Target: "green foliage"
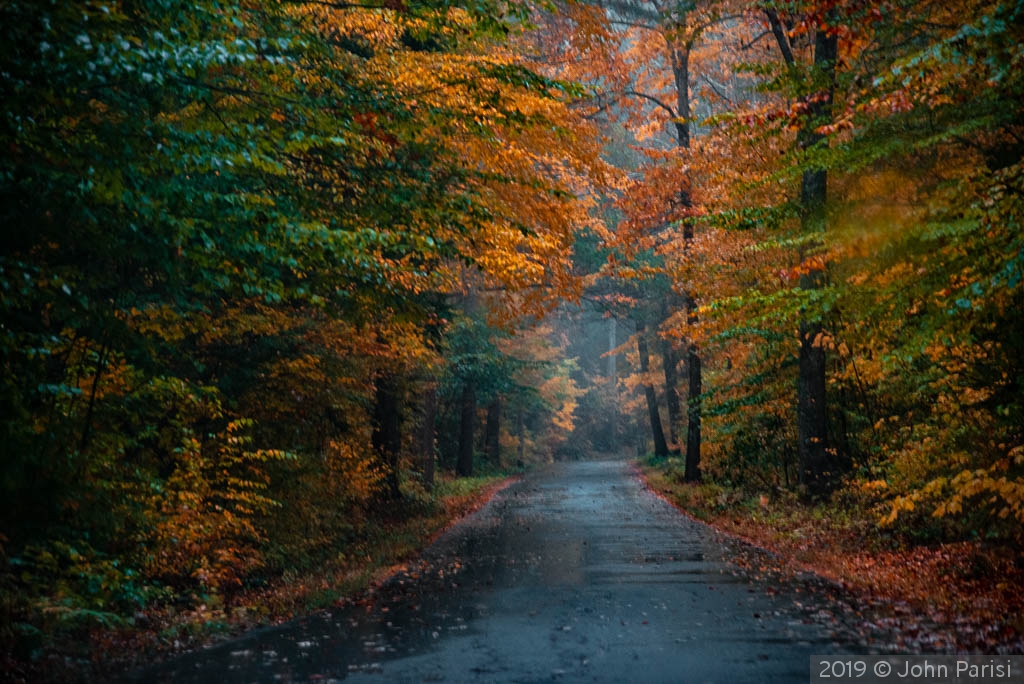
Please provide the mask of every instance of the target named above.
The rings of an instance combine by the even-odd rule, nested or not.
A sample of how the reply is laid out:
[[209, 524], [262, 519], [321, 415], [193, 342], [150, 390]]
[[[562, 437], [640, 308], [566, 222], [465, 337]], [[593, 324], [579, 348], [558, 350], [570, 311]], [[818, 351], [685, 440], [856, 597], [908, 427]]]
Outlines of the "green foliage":
[[61, 606], [60, 618], [65, 619], [75, 611], [92, 611], [96, 614], [107, 614], [107, 620], [117, 621], [116, 611], [123, 613], [140, 608], [160, 592], [155, 587], [146, 585], [141, 574], [130, 568], [123, 567], [123, 562], [117, 559], [106, 558], [87, 545], [75, 548], [58, 540], [44, 545], [27, 545], [20, 556], [9, 559], [10, 565], [19, 571], [19, 579], [31, 594], [50, 594], [54, 606]]
[[[805, 16], [789, 5], [777, 9], [799, 28], [789, 38], [813, 41], [815, 24], [824, 16], [836, 28], [844, 55], [834, 83], [824, 82], [809, 63], [748, 65], [745, 71], [759, 73], [766, 98], [777, 92], [785, 97], [716, 118], [713, 123], [747, 145], [775, 151], [776, 162], [758, 168], [753, 181], [739, 177], [732, 185], [740, 200], [707, 218], [711, 229], [742, 230], [755, 242], [745, 253], [757, 270], [737, 268], [731, 293], [705, 305], [714, 348], [738, 363], [715, 369], [705, 404], [709, 433], [708, 471], [734, 482], [783, 479], [792, 397], [792, 353], [775, 346], [795, 331], [798, 321], [818, 320], [825, 330], [819, 342], [828, 355], [829, 446], [855, 465], [847, 486], [877, 506], [884, 523], [923, 530], [928, 539], [984, 536], [1020, 542], [1022, 411], [1020, 388], [1022, 273], [1022, 96], [1020, 27], [1024, 18], [1019, 3], [977, 2], [953, 11], [909, 0], [876, 11], [843, 6], [811, 8]], [[765, 193], [781, 183], [794, 187], [814, 169], [827, 170], [830, 188], [825, 232], [799, 232], [796, 194]], [[836, 100], [829, 116], [811, 123], [822, 141], [805, 149], [795, 143], [791, 129], [805, 130], [814, 107], [791, 106], [802, 97], [820, 97], [831, 88]], [[803, 289], [805, 277], [820, 272], [819, 289]]]
[[[572, 141], [562, 100], [575, 89], [510, 61], [481, 56], [502, 43], [523, 6], [490, 3], [416, 3], [395, 9], [330, 8], [322, 3], [169, 1], [44, 3], [14, 0], [0, 4], [0, 226], [0, 367], [0, 538], [4, 542], [2, 638], [16, 638], [10, 624], [37, 624], [43, 614], [102, 625], [154, 603], [229, 600], [249, 584], [322, 559], [354, 539], [380, 506], [384, 467], [372, 449], [369, 423], [380, 372], [412, 379], [441, 372], [436, 345], [447, 329], [445, 301], [457, 262], [522, 288], [548, 275], [545, 264], [528, 278], [515, 273], [515, 261], [566, 238], [556, 210], [539, 217], [509, 209], [529, 191], [562, 208], [570, 197], [560, 178], [491, 161], [500, 135], [528, 148], [533, 134]], [[454, 359], [458, 372], [479, 373], [493, 395], [509, 390], [516, 365], [498, 353], [471, 351]], [[437, 98], [414, 101], [405, 81], [424, 78]], [[445, 73], [416, 71], [425, 54], [453, 64]], [[369, 28], [404, 25], [401, 35]], [[510, 240], [507, 227], [534, 242]]]
[[[444, 354], [448, 362], [440, 379], [441, 410], [438, 428], [439, 457], [446, 466], [455, 462], [460, 431], [462, 390], [467, 384], [472, 385], [480, 415], [477, 423], [484, 426], [486, 407], [496, 402], [500, 405], [501, 419], [499, 442], [516, 446], [517, 452], [516, 462], [525, 458], [530, 462], [550, 459], [555, 448], [568, 437], [576, 401], [576, 388], [571, 378], [574, 362], [554, 358], [560, 350], [548, 338], [549, 331], [542, 327], [513, 337], [506, 328], [497, 327], [482, 318], [463, 313], [455, 319], [444, 342]], [[481, 463], [484, 473], [503, 471], [507, 463]]]
[[459, 316], [451, 327], [446, 340], [449, 373], [444, 387], [447, 393], [459, 391], [463, 383], [471, 382], [486, 396], [495, 396], [507, 391], [512, 385], [516, 363], [514, 359], [503, 355], [496, 344], [497, 339], [509, 337], [506, 332], [489, 326], [485, 321], [468, 316]]

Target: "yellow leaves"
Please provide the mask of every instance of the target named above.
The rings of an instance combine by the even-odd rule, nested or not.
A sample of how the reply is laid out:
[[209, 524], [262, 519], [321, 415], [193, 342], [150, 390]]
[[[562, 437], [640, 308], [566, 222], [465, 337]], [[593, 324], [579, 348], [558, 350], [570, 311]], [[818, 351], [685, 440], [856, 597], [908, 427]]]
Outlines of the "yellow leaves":
[[[888, 513], [882, 519], [883, 524], [891, 525], [903, 514], [920, 508], [936, 518], [974, 516], [1024, 522], [1024, 479], [1020, 467], [1024, 462], [1024, 445], [1000, 442], [998, 428], [989, 412], [974, 407], [976, 402], [985, 402], [991, 393], [960, 387], [956, 396], [945, 393], [939, 395], [926, 422], [920, 418], [904, 421], [907, 427], [899, 428], [895, 434], [902, 446], [891, 450], [889, 488], [877, 492], [892, 494]], [[978, 434], [967, 449], [956, 449], [964, 434]], [[892, 421], [885, 421], [875, 425], [876, 433], [881, 434]], [[873, 485], [868, 482], [859, 484], [863, 490]]]
[[330, 440], [323, 456], [328, 472], [327, 481], [339, 503], [354, 502], [366, 502], [378, 493], [386, 473], [368, 445], [350, 438], [343, 440]]
[[934, 518], [962, 514], [966, 505], [989, 509], [999, 519], [1011, 518], [1024, 524], [1024, 477], [1007, 475], [1009, 462], [1001, 461], [989, 468], [985, 468], [963, 471], [951, 479], [939, 478], [929, 483], [920, 493], [920, 498], [931, 496], [936, 498], [943, 497], [935, 506], [933, 513]]
[[262, 557], [257, 544], [263, 535], [253, 519], [256, 514], [265, 512], [277, 503], [263, 495], [268, 479], [261, 466], [268, 461], [287, 458], [283, 452], [275, 450], [248, 451], [250, 421], [242, 419], [228, 422], [220, 433], [207, 436], [202, 443], [188, 432], [175, 450], [174, 469], [160, 491], [145, 502], [155, 520], [148, 572], [167, 581], [194, 580], [205, 588], [224, 591], [236, 586], [244, 575], [262, 563]]
[[158, 337], [170, 343], [179, 343], [188, 335], [195, 333], [201, 324], [196, 318], [188, 319], [184, 316], [170, 304], [147, 306], [141, 309], [133, 306], [127, 312], [121, 313], [127, 323], [140, 333]]
[[[542, 288], [557, 294], [573, 294], [572, 271], [567, 255], [574, 232], [596, 222], [589, 213], [598, 205], [594, 188], [608, 168], [600, 158], [599, 134], [566, 102], [528, 87], [515, 76], [519, 67], [535, 68], [506, 45], [474, 36], [473, 19], [462, 10], [448, 10], [441, 22], [384, 9], [332, 8], [305, 5], [295, 11], [312, 15], [346, 40], [367, 46], [358, 58], [339, 50], [339, 59], [359, 59], [353, 74], [368, 92], [383, 92], [408, 106], [414, 122], [370, 121], [368, 113], [358, 114], [354, 125], [365, 139], [367, 157], [390, 155], [392, 147], [428, 145], [442, 169], [446, 165], [463, 173], [455, 191], [472, 197], [483, 220], [455, 216], [451, 228], [438, 224], [438, 216], [394, 216], [402, 229], [417, 231], [422, 220], [423, 230], [452, 244], [482, 270], [490, 288], [524, 295], [516, 301], [533, 309], [545, 303]], [[424, 279], [409, 275], [416, 269], [387, 269], [396, 284], [413, 292], [455, 287], [452, 270], [440, 265], [434, 278]], [[407, 36], [429, 35], [446, 49], [410, 49]], [[370, 189], [344, 188], [339, 204]], [[460, 221], [472, 222], [467, 231]]]
[[884, 491], [889, 488], [888, 482], [884, 480], [871, 480], [863, 482], [858, 485], [861, 490], [867, 492], [875, 492]]
[[293, 3], [291, 11], [296, 14], [313, 17], [336, 35], [343, 35], [351, 39], [362, 39], [382, 48], [398, 46], [402, 33], [402, 20], [396, 12], [387, 9], [361, 8], [332, 8], [326, 4], [314, 3]]
[[571, 434], [575, 424], [574, 413], [577, 406], [577, 399], [586, 392], [579, 388], [569, 373], [571, 364], [561, 364], [556, 374], [544, 381], [538, 388], [538, 392], [541, 397], [551, 408], [551, 415], [547, 441], [564, 442]]
[[[328, 380], [322, 360], [318, 355], [304, 354], [293, 358], [289, 358], [275, 365], [268, 375], [270, 382], [291, 383], [302, 386], [321, 386]], [[286, 401], [292, 401], [291, 397]]]
[[987, 401], [992, 397], [994, 393], [993, 389], [988, 387], [982, 388], [963, 387], [959, 395], [959, 401], [962, 406], [968, 406], [981, 404]]
[[909, 512], [915, 510], [916, 506], [914, 499], [910, 497], [901, 497], [894, 498], [889, 512], [887, 516], [880, 521], [883, 526], [892, 525], [897, 519], [901, 513]]

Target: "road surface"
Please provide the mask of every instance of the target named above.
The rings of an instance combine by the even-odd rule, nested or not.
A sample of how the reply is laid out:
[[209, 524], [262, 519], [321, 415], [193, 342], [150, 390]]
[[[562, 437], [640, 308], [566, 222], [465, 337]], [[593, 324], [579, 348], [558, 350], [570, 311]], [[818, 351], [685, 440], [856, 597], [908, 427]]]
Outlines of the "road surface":
[[327, 611], [283, 626], [255, 631], [241, 638], [133, 674], [128, 681], [169, 682], [391, 682], [808, 682], [810, 654], [862, 651], [842, 627], [845, 608], [830, 599], [831, 590], [819, 580], [782, 580], [744, 569], [759, 565], [756, 553], [687, 518], [643, 487], [629, 463], [622, 461], [560, 463], [531, 474], [499, 493], [490, 503], [442, 536], [416, 563], [381, 587], [370, 604]]

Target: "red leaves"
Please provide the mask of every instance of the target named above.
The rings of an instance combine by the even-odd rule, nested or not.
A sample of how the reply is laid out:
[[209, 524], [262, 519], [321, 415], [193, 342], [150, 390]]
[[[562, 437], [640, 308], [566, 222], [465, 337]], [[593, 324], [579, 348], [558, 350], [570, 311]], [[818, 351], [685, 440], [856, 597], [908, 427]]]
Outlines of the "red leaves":
[[787, 269], [783, 268], [776, 271], [776, 275], [783, 285], [789, 285], [797, 283], [801, 276], [808, 275], [815, 273], [823, 272], [827, 266], [827, 262], [825, 257], [821, 255], [815, 255], [807, 258], [795, 267]]
[[377, 129], [377, 115], [370, 112], [359, 112], [353, 115], [354, 122], [357, 123], [363, 132], [370, 134], [374, 133]]
[[384, 143], [388, 148], [393, 149], [399, 145], [399, 140], [396, 135], [380, 125], [380, 117], [376, 114], [372, 112], [359, 112], [353, 115], [353, 120], [364, 134], [374, 138]]

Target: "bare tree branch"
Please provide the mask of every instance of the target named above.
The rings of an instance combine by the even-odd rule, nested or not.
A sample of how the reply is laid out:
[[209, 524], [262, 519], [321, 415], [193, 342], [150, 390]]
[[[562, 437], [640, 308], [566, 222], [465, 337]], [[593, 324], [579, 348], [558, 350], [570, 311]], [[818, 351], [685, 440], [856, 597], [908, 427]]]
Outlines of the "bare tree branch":
[[609, 18], [609, 23], [613, 25], [622, 26], [650, 31], [660, 31], [663, 27], [658, 23], [643, 23], [636, 21], [618, 18]]
[[749, 41], [740, 45], [738, 50], [746, 50], [751, 48], [763, 38], [768, 35], [769, 35], [770, 31], [766, 30], [754, 37]]
[[730, 104], [733, 104], [733, 100], [722, 90], [722, 86], [714, 81], [711, 77], [706, 74], [701, 74], [701, 79], [713, 89], [717, 95]]
[[626, 96], [635, 97], [647, 100], [651, 102], [668, 113], [670, 117], [675, 118], [679, 116], [673, 108], [658, 98], [647, 93], [633, 90], [625, 90], [622, 94]]
[[785, 30], [778, 16], [777, 12], [774, 9], [766, 8], [764, 10], [785, 62], [789, 66], [795, 65], [795, 58]]

